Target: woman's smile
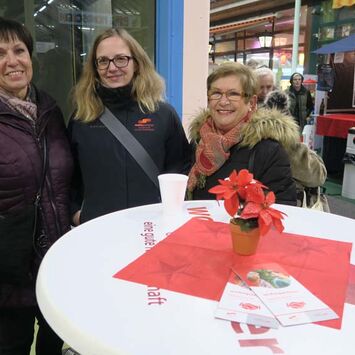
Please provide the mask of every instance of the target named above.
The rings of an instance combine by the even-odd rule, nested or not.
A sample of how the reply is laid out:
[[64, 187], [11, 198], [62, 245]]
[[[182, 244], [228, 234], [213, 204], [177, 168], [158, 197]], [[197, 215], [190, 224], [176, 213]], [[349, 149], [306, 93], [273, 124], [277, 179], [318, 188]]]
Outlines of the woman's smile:
[[251, 106], [249, 101], [240, 96], [236, 100], [233, 96], [231, 100], [230, 93], [242, 93], [242, 86], [239, 78], [233, 75], [232, 75], [218, 79], [212, 84], [211, 91], [215, 93], [223, 93], [221, 97], [218, 99], [209, 98], [209, 108], [215, 125], [221, 132], [225, 133], [237, 125], [246, 115], [250, 109]]

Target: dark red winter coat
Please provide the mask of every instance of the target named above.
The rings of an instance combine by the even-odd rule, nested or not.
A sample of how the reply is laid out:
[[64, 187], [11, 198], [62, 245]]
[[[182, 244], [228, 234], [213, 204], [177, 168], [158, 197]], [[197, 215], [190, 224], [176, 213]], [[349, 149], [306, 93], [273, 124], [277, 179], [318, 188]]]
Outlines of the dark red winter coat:
[[[5, 216], [13, 213], [17, 213], [34, 203], [35, 197], [39, 189], [42, 174], [43, 158], [43, 137], [46, 136], [47, 156], [47, 166], [40, 205], [41, 222], [40, 229], [45, 232], [37, 234], [36, 247], [40, 253], [44, 254], [52, 244], [70, 228], [69, 197], [69, 191], [73, 165], [70, 148], [67, 139], [64, 121], [61, 111], [52, 98], [43, 92], [35, 89], [35, 94], [38, 113], [38, 118], [35, 123], [14, 110], [9, 109], [7, 105], [0, 101], [0, 215]], [[14, 307], [36, 305], [35, 292], [35, 280], [41, 259], [36, 253], [33, 259], [33, 283], [27, 287], [22, 287], [6, 284], [0, 280], [0, 307]]]

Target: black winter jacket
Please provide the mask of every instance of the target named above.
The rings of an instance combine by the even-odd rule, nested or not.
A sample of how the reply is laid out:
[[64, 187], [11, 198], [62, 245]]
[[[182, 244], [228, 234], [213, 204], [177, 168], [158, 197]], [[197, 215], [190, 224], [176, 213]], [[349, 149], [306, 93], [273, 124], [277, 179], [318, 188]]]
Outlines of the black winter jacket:
[[[296, 205], [296, 186], [292, 176], [289, 157], [281, 142], [275, 140], [278, 131], [280, 132], [284, 131], [284, 127], [280, 129], [281, 126], [287, 126], [290, 124], [278, 112], [275, 116], [276, 111], [263, 110], [259, 110], [252, 118], [250, 122], [245, 126], [242, 132], [242, 141], [231, 148], [229, 158], [220, 169], [210, 176], [206, 177], [206, 183], [204, 188], [198, 188], [197, 186], [193, 192], [193, 200], [204, 199], [215, 199], [215, 195], [208, 192], [210, 188], [218, 184], [218, 179], [223, 179], [229, 176], [234, 169], [238, 171], [242, 169], [248, 169], [250, 157], [253, 150], [255, 153], [251, 171], [256, 179], [260, 181], [276, 194], [276, 203], [291, 205]], [[202, 124], [209, 116], [209, 111], [204, 111], [192, 122], [190, 133], [193, 142], [199, 142], [199, 130]], [[285, 138], [289, 141], [294, 139], [297, 133], [293, 133], [294, 136]]]
[[[73, 207], [73, 213], [81, 208], [80, 223], [111, 212], [131, 207], [160, 202], [159, 190], [123, 146], [98, 119], [90, 123], [86, 123], [72, 119], [69, 124], [70, 137], [73, 153], [76, 159], [76, 170], [74, 182]], [[130, 99], [129, 87], [110, 89], [99, 87], [98, 92], [103, 102], [148, 152], [161, 173], [175, 172], [188, 174], [190, 166], [191, 151], [179, 118], [173, 107], [166, 103], [160, 103], [158, 111], [151, 113], [143, 113], [136, 102]]]
[[[73, 164], [68, 140], [66, 135], [63, 115], [53, 99], [43, 92], [35, 89], [38, 117], [35, 123], [17, 112], [10, 110], [6, 104], [0, 102], [0, 214], [3, 218], [21, 212], [27, 207], [33, 205], [41, 181], [43, 161], [43, 135], [47, 139], [47, 167], [40, 204], [41, 218], [41, 224], [39, 230], [44, 230], [44, 236], [38, 236], [42, 240], [36, 240], [36, 247], [40, 254], [44, 254], [48, 249], [61, 235], [70, 229], [69, 196]], [[41, 258], [34, 253], [33, 268], [33, 284], [27, 287], [17, 287], [0, 282], [0, 307], [14, 307], [35, 305], [35, 278]]]

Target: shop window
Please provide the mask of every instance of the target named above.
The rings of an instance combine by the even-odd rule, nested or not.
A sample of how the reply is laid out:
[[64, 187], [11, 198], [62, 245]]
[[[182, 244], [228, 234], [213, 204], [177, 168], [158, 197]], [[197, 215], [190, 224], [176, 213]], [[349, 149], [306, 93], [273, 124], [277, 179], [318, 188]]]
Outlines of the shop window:
[[0, 15], [6, 17], [14, 19], [24, 24], [32, 33], [35, 43], [33, 58], [34, 75], [33, 80], [35, 84], [53, 96], [61, 108], [67, 119], [73, 110], [70, 94], [72, 88], [79, 78], [85, 61], [96, 36], [103, 31], [114, 26], [126, 28], [143, 47], [154, 62], [155, 42], [155, 0], [137, 0], [133, 1], [121, 0], [25, 0], [21, 1], [3, 0]]

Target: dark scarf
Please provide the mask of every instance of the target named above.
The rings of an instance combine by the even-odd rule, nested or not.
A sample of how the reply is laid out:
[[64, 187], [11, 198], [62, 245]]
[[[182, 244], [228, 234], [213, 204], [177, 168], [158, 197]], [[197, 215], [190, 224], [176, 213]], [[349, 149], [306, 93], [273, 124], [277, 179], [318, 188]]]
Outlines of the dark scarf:
[[96, 92], [101, 99], [104, 105], [111, 109], [115, 109], [117, 110], [124, 109], [130, 107], [132, 103], [136, 102], [132, 95], [132, 86], [131, 84], [121, 87], [115, 88], [111, 88], [105, 87], [100, 84], [98, 84], [96, 88]]
[[293, 86], [291, 84], [289, 91], [293, 93], [298, 96], [298, 95], [303, 94], [308, 90], [302, 85], [301, 86], [300, 90], [296, 91], [298, 90], [295, 90]]

